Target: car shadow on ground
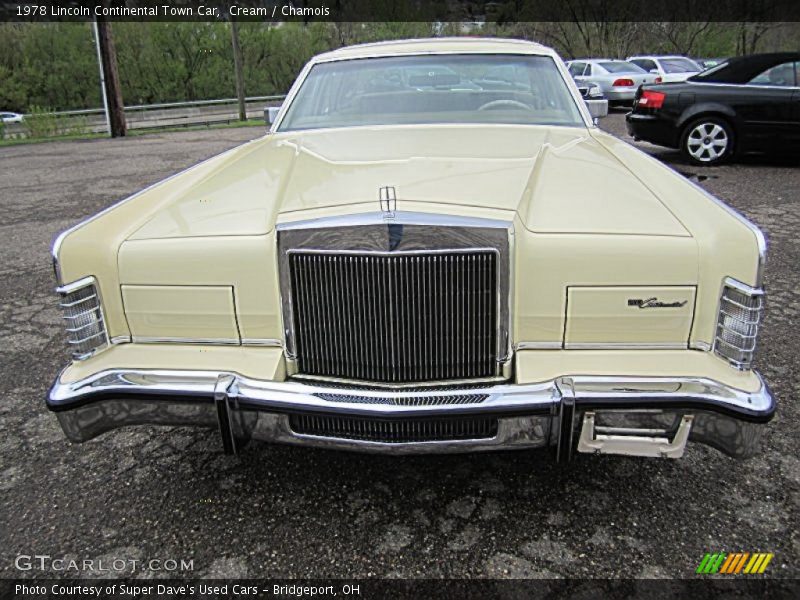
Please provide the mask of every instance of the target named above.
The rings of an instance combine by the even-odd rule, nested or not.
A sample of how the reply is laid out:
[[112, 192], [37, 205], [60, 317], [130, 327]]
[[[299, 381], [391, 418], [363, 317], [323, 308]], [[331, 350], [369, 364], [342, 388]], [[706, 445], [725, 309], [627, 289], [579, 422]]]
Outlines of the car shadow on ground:
[[[590, 496], [601, 486], [609, 502], [620, 502], [631, 496], [663, 495], [662, 482], [673, 480], [686, 466], [671, 460], [649, 461], [619, 456], [592, 456], [576, 453], [570, 463], [556, 463], [553, 449], [502, 451], [467, 454], [391, 456], [269, 444], [255, 441], [247, 445], [238, 456], [223, 459], [228, 467], [218, 476], [221, 481], [233, 475], [243, 486], [239, 493], [261, 494], [271, 487], [270, 480], [279, 471], [278, 482], [283, 493], [322, 494], [336, 490], [357, 489], [367, 500], [384, 501], [386, 490], [393, 490], [392, 494], [415, 497], [426, 490], [437, 495], [440, 500], [460, 498], [466, 494], [498, 496], [501, 503], [520, 497], [544, 499], [551, 496], [554, 501], [573, 485], [579, 496]], [[686, 452], [718, 454], [721, 460], [731, 460], [711, 450], [695, 447]], [[215, 483], [216, 476], [209, 481], [208, 493], [221, 489]], [[623, 481], [635, 481], [635, 492], [627, 485], [619, 485]], [[615, 485], [603, 486], [605, 481], [614, 481]]]

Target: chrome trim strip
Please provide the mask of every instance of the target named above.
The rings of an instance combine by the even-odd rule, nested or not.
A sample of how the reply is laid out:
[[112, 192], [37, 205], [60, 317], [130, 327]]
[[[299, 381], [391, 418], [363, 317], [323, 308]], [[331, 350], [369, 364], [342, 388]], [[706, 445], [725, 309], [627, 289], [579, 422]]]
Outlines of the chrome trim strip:
[[278, 339], [266, 338], [242, 338], [241, 345], [254, 346], [279, 347], [283, 347], [282, 341]]
[[[396, 224], [421, 225], [452, 227], [490, 228], [507, 229], [513, 226], [513, 221], [507, 220], [472, 217], [413, 211], [396, 211], [391, 223]], [[336, 227], [349, 227], [371, 225], [387, 225], [382, 213], [383, 212], [367, 212], [278, 223], [275, 228], [279, 231]]]
[[131, 343], [131, 337], [127, 335], [122, 335], [120, 336], [115, 336], [110, 339], [110, 343], [113, 345], [127, 343]]
[[96, 278], [93, 276], [87, 276], [80, 279], [64, 285], [57, 287], [55, 291], [59, 294], [69, 294], [93, 284], [98, 292]]
[[305, 383], [320, 385], [330, 384], [351, 386], [357, 389], [359, 385], [391, 391], [396, 390], [427, 388], [433, 390], [440, 389], [444, 386], [448, 387], [461, 385], [468, 386], [493, 385], [507, 382], [508, 378], [503, 374], [489, 378], [467, 379], [455, 379], [432, 381], [426, 381], [406, 383], [389, 383], [373, 381], [355, 381], [350, 379], [302, 374], [296, 373], [291, 375], [291, 380], [298, 380]]
[[70, 308], [82, 303], [97, 299], [97, 294], [93, 294], [89, 296], [73, 302], [65, 303], [59, 303], [60, 307], [65, 308]]
[[753, 287], [727, 276], [723, 283], [723, 292], [725, 287], [731, 287], [738, 290], [747, 295], [752, 296], [764, 296], [765, 292], [763, 288], [759, 287]]
[[[756, 267], [755, 286], [759, 288], [763, 285], [763, 279], [768, 247], [767, 239], [760, 228], [734, 208], [710, 193], [697, 183], [681, 175], [681, 178], [686, 181], [712, 201], [738, 220], [744, 225], [751, 230], [756, 239], [756, 243], [758, 250], [758, 262]], [[680, 175], [676, 170], [676, 174]]]
[[541, 349], [562, 349], [563, 345], [561, 341], [523, 341], [515, 344], [514, 346], [516, 350]]
[[[75, 321], [73, 320], [79, 319], [85, 316], [90, 315], [97, 310], [97, 305], [89, 310], [86, 310], [76, 314], [67, 316], [66, 315], [62, 316], [62, 320], [71, 321]], [[105, 322], [101, 315], [101, 321]]]
[[291, 248], [286, 250], [287, 254], [296, 254], [343, 255], [357, 253], [361, 255], [373, 256], [406, 256], [440, 254], [466, 254], [472, 252], [491, 252], [497, 255], [500, 254], [497, 248], [489, 247], [469, 247], [467, 248], [452, 248], [398, 251], [367, 250], [311, 249], [301, 249]]
[[688, 348], [686, 342], [666, 343], [638, 343], [616, 342], [580, 343], [567, 343], [564, 344], [564, 348], [570, 350], [593, 349], [611, 349], [615, 350], [630, 349], [642, 350], [651, 349], [680, 349], [684, 350]]
[[133, 343], [164, 343], [187, 344], [225, 345], [240, 345], [240, 339], [222, 338], [192, 338], [170, 337], [144, 336], [133, 335]]

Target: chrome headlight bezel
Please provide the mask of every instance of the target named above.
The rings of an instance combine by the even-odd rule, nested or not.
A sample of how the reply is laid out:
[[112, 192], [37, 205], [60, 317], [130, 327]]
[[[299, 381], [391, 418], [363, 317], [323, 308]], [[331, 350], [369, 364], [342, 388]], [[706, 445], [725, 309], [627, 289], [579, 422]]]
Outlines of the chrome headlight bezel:
[[98, 285], [96, 280], [92, 275], [66, 285], [58, 287], [56, 291], [60, 297], [60, 304], [63, 314], [67, 336], [67, 342], [71, 350], [71, 356], [73, 360], [85, 360], [108, 347], [110, 343]]
[[761, 288], [754, 288], [731, 278], [726, 278], [723, 283], [719, 301], [718, 313], [714, 336], [713, 352], [728, 362], [735, 368], [742, 371], [751, 369], [756, 349], [760, 323], [763, 314], [765, 302], [765, 291]]

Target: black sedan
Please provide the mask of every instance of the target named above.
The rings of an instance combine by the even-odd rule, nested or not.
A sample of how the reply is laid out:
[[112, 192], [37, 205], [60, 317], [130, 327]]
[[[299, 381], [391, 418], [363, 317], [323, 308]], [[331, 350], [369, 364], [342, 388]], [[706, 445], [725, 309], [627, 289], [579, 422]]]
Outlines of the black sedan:
[[628, 132], [634, 139], [681, 150], [688, 159], [697, 164], [706, 165], [717, 164], [732, 157], [749, 153], [800, 154], [800, 52], [753, 55], [728, 59], [719, 65], [689, 78], [686, 82], [643, 85], [637, 91], [632, 110], [626, 117]]

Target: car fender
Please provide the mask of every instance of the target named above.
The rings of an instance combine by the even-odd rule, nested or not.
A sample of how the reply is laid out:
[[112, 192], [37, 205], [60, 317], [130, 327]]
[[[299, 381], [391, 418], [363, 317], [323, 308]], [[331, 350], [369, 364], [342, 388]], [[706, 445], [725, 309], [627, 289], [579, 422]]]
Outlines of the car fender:
[[734, 127], [738, 125], [738, 117], [735, 111], [729, 106], [721, 103], [713, 102], [702, 102], [690, 105], [683, 111], [676, 123], [677, 129], [683, 130], [687, 123], [702, 115], [717, 115], [722, 117], [729, 121]]

